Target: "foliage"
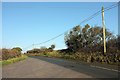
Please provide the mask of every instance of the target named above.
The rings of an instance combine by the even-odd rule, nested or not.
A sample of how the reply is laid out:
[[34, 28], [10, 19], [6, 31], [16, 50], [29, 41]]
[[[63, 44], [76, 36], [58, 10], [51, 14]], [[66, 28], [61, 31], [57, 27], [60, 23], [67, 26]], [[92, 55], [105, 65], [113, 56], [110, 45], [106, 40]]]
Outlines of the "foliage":
[[7, 49], [3, 48], [2, 51], [2, 60], [6, 60], [12, 58], [18, 57], [21, 56], [21, 52], [20, 48]]
[[51, 51], [53, 52], [48, 52], [45, 54], [39, 54], [41, 53], [32, 54], [32, 53], [27, 55], [32, 56], [42, 56], [46, 57], [59, 58], [69, 59], [74, 60], [81, 61], [89, 63], [93, 63], [96, 62], [104, 64], [113, 64], [111, 65], [115, 64], [113, 65], [119, 65], [120, 63], [120, 56], [119, 58], [120, 54], [115, 54], [117, 55], [111, 54], [107, 54], [107, 56], [101, 55], [103, 54], [99, 52], [95, 53], [92, 53], [86, 54], [83, 52], [79, 53], [81, 52], [77, 52], [73, 54], [69, 54], [61, 53], [61, 51]]
[[26, 55], [22, 55], [19, 57], [6, 60], [0, 61], [0, 64], [5, 65], [13, 63], [26, 59], [28, 57]]
[[[80, 25], [79, 27], [79, 25], [73, 28], [73, 29], [66, 33], [64, 38], [66, 46], [67, 46], [67, 49], [57, 50], [59, 51], [52, 50], [56, 47], [53, 45], [50, 46], [52, 47], [42, 49], [38, 49], [35, 53], [34, 50], [30, 50], [32, 51], [34, 51], [30, 53], [34, 56], [38, 56], [55, 57], [69, 59], [75, 60], [89, 62], [87, 63], [95, 62], [111, 64], [117, 64], [117, 66], [120, 62], [120, 35], [116, 36], [114, 36], [107, 28], [106, 31], [106, 43], [107, 51], [106, 55], [103, 55], [103, 28], [99, 26], [97, 26], [91, 27], [90, 25], [86, 24], [82, 29]], [[28, 51], [27, 53], [29, 53]]]
[[45, 54], [48, 52], [52, 52], [55, 47], [55, 45], [52, 45], [48, 48], [47, 48], [43, 46], [39, 49], [40, 48], [35, 48], [31, 50], [29, 50], [28, 49], [27, 54], [33, 54], [34, 52], [34, 54], [38, 53]]
[[[71, 51], [74, 52], [83, 52], [87, 53], [96, 52], [103, 52], [103, 28], [98, 26], [92, 27], [89, 26], [91, 25], [86, 24], [85, 27], [81, 28], [79, 25], [75, 27], [69, 32], [65, 34], [65, 43], [71, 53]], [[111, 50], [110, 47], [114, 45], [114, 49], [116, 52], [117, 50], [116, 41], [117, 43], [117, 41], [115, 37], [110, 31], [106, 29], [106, 35], [107, 47], [107, 51], [110, 52], [112, 51], [113, 52], [112, 50], [113, 48]]]
[[56, 47], [55, 46], [53, 43], [50, 48], [49, 46], [49, 49], [53, 49], [52, 50]]
[[50, 51], [54, 51], [52, 50], [56, 47], [55, 46], [53, 43], [48, 49]]
[[14, 50], [18, 50], [16, 51], [21, 52], [23, 50], [19, 47], [15, 47], [11, 49]]

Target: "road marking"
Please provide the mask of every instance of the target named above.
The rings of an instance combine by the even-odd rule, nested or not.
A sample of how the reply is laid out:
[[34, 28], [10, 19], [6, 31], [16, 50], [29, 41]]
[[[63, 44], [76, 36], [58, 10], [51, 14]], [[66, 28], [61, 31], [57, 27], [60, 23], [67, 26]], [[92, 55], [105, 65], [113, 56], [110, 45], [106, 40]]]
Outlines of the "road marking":
[[111, 69], [103, 67], [98, 66], [90, 65], [92, 67], [96, 67], [97, 68], [109, 70], [113, 71], [120, 72], [119, 70]]

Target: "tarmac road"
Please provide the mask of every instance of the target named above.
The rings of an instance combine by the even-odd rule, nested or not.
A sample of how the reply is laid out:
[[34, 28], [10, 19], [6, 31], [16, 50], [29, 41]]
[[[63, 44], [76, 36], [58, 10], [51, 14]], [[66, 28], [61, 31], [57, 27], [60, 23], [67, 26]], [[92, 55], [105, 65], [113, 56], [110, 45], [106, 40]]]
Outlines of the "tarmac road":
[[4, 66], [3, 65], [2, 72], [2, 77], [5, 78], [118, 78], [118, 71], [101, 68], [89, 65], [89, 64], [78, 63], [74, 61], [64, 60], [66, 59], [52, 58], [36, 56], [33, 56], [35, 57], [29, 57], [25, 60], [8, 65]]

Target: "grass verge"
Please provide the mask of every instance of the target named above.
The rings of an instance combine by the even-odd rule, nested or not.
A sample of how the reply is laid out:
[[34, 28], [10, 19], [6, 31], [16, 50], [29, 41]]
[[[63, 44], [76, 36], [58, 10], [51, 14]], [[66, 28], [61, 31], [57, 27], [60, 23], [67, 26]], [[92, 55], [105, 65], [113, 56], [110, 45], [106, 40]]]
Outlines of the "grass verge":
[[33, 53], [28, 54], [28, 56], [42, 56], [46, 57], [59, 58], [67, 59], [72, 60], [81, 61], [89, 63], [99, 63], [104, 64], [115, 65], [120, 66], [120, 57], [118, 56], [104, 56], [100, 54], [96, 53], [91, 53], [87, 54], [83, 53], [76, 53], [69, 55], [71, 54], [67, 54], [61, 53], [57, 51], [51, 51], [53, 52], [39, 53], [35, 53], [31, 54]]
[[21, 55], [21, 57], [14, 58], [6, 60], [0, 61], [0, 66], [3, 65], [3, 66], [6, 65], [20, 61], [26, 59], [28, 57], [25, 55]]

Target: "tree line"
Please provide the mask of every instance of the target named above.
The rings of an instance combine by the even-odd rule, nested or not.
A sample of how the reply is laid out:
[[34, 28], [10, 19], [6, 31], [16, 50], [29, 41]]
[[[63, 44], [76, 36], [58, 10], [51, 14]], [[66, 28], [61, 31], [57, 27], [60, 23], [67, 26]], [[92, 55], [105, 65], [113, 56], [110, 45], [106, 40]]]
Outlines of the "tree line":
[[67, 47], [66, 49], [56, 50], [54, 50], [55, 46], [56, 45], [52, 45], [48, 48], [44, 47], [39, 48], [41, 49], [36, 48], [27, 51], [27, 54], [29, 54], [33, 56], [42, 56], [53, 57], [57, 57], [61, 58], [70, 59], [79, 60], [87, 62], [97, 62], [110, 64], [114, 64], [118, 65], [120, 61], [120, 37], [118, 34], [117, 36], [115, 35], [107, 29], [105, 30], [106, 32], [106, 42], [107, 52], [108, 53], [104, 54], [103, 37], [103, 28], [100, 26], [94, 26], [92, 27], [88, 24], [87, 24], [82, 28], [80, 25], [76, 26], [66, 33], [65, 32], [64, 40]]
[[44, 46], [43, 46], [40, 48], [35, 48], [31, 50], [29, 50], [25, 53], [29, 54], [34, 54], [39, 53], [43, 54], [41, 53], [46, 54], [48, 52], [52, 52], [54, 50], [55, 46], [53, 43], [49, 48], [47, 48]]
[[[65, 42], [66, 45], [68, 50], [66, 50], [73, 53], [78, 52], [90, 53], [95, 52], [101, 52], [103, 55], [103, 50], [104, 52], [103, 47], [103, 28], [99, 26], [97, 26], [91, 27], [90, 25], [86, 24], [83, 28], [80, 26], [79, 25], [75, 27], [70, 31], [66, 33], [64, 38]], [[120, 36], [116, 36], [111, 33], [107, 28], [106, 31], [106, 41], [107, 53], [110, 53], [108, 54], [112, 53], [112, 54], [120, 52], [118, 49], [119, 48], [120, 50]]]

